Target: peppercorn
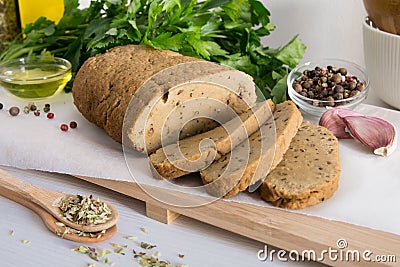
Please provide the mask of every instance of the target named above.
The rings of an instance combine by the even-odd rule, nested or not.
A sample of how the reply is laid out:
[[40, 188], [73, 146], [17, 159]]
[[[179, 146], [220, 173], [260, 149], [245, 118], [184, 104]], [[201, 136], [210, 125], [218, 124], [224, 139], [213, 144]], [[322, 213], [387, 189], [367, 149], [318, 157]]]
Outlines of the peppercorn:
[[4, 109], [3, 108], [3, 104], [1, 103], [0, 103], [0, 110]]
[[19, 108], [14, 106], [15, 107], [11, 107], [9, 110], [9, 114], [12, 116], [17, 116], [19, 114], [20, 110]]
[[361, 93], [361, 92], [357, 90], [353, 90], [350, 94], [349, 98], [350, 97], [351, 97], [355, 96], [360, 93]]
[[35, 116], [40, 116], [40, 111], [39, 110], [35, 110], [34, 113]]
[[302, 86], [300, 84], [296, 83], [293, 85], [293, 89], [298, 93], [300, 93], [302, 90]]
[[30, 107], [31, 112], [32, 111], [36, 111], [37, 109], [36, 105], [32, 104]]
[[343, 98], [343, 93], [335, 93], [337, 94], [333, 94], [335, 95], [333, 96], [335, 100], [342, 100]]
[[347, 85], [349, 85], [349, 89], [352, 90], [354, 90], [357, 86], [357, 85], [354, 81], [352, 82], [351, 82]]
[[43, 110], [46, 114], [47, 113], [50, 111], [50, 104], [46, 103], [44, 106]]
[[365, 85], [364, 84], [360, 82], [360, 83], [357, 84], [356, 89], [357, 90], [361, 92], [365, 89]]
[[25, 114], [29, 114], [30, 110], [31, 109], [27, 106], [25, 106], [23, 111]]
[[73, 129], [77, 128], [77, 122], [73, 121], [70, 122], [70, 127]]
[[339, 85], [336, 85], [334, 88], [335, 92], [338, 93], [343, 93], [344, 91], [344, 90], [343, 86]]
[[333, 75], [331, 79], [332, 82], [336, 83], [336, 84], [341, 82], [342, 80], [342, 75], [338, 73], [337, 73]]
[[303, 88], [308, 89], [311, 87], [311, 84], [307, 81], [303, 83], [302, 86]]
[[326, 100], [328, 101], [328, 106], [334, 106], [335, 105], [334, 100], [335, 99], [331, 96], [328, 96]]
[[345, 68], [339, 68], [338, 70], [338, 74], [339, 73], [344, 76], [347, 75], [347, 69]]
[[47, 114], [47, 118], [49, 119], [53, 119], [54, 117], [54, 113], [51, 113], [51, 112]]
[[65, 124], [61, 124], [60, 127], [61, 131], [65, 131], [64, 132], [68, 131], [68, 125], [64, 123]]

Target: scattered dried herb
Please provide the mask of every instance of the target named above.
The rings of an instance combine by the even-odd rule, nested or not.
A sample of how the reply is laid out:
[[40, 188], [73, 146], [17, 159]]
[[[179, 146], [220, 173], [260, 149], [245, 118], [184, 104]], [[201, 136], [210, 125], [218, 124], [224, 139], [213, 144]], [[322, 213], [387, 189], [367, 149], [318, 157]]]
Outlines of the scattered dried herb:
[[9, 236], [14, 236], [14, 230], [11, 230], [9, 234], [11, 235]]
[[125, 255], [125, 252], [124, 254], [123, 250], [128, 248], [128, 246], [126, 245], [121, 245], [123, 246], [113, 243], [110, 244], [115, 248], [114, 251], [114, 252], [118, 254]]
[[[158, 251], [152, 254], [152, 253], [143, 252], [143, 251], [138, 252], [134, 249], [132, 249], [132, 253], [135, 260], [139, 265], [149, 267], [186, 267], [186, 264], [176, 265], [172, 265], [170, 261], [160, 259], [161, 253]], [[104, 257], [112, 252], [112, 251], [104, 249], [98, 252], [95, 248], [86, 246], [76, 246], [73, 250], [82, 254], [85, 254], [93, 260], [110, 266], [114, 266], [114, 262], [110, 262], [108, 257]], [[123, 251], [128, 248], [128, 245], [121, 245], [114, 243], [109, 243], [114, 249], [114, 254], [125, 255]], [[157, 246], [149, 244], [145, 242], [141, 242], [139, 247], [148, 250], [153, 248]], [[129, 240], [136, 239], [136, 237], [130, 236], [125, 236], [124, 238]], [[180, 259], [185, 255], [179, 254]]]
[[95, 225], [107, 222], [111, 219], [112, 212], [105, 202], [95, 199], [92, 195], [88, 196], [90, 197], [77, 195], [72, 197], [62, 199], [58, 204], [64, 218], [74, 223], [82, 225]]
[[145, 228], [143, 227], [139, 229], [141, 230], [141, 231], [145, 233], [148, 233], [148, 230]]
[[109, 254], [112, 253], [108, 250], [106, 250], [104, 249], [99, 252], [97, 252], [97, 250], [95, 248], [86, 246], [80, 246], [73, 248], [73, 250], [79, 253], [88, 255], [91, 259], [95, 261], [100, 262], [107, 264], [111, 266], [114, 265], [112, 262], [109, 262], [108, 258], [104, 258], [104, 256]]
[[24, 244], [29, 244], [31, 242], [28, 240], [22, 240], [21, 242]]
[[160, 253], [158, 252], [154, 254], [150, 254], [143, 252], [137, 252], [133, 250], [134, 257], [138, 263], [142, 266], [151, 267], [185, 267], [187, 266], [183, 264], [181, 265], [173, 265], [168, 261], [160, 260], [159, 257]]
[[177, 255], [180, 257], [178, 258], [184, 258], [185, 255], [181, 254]]
[[156, 247], [156, 245], [152, 245], [145, 242], [141, 242], [140, 245], [141, 248], [146, 249], [151, 249], [155, 247]]
[[128, 240], [136, 240], [139, 238], [135, 236], [125, 236], [124, 238]]

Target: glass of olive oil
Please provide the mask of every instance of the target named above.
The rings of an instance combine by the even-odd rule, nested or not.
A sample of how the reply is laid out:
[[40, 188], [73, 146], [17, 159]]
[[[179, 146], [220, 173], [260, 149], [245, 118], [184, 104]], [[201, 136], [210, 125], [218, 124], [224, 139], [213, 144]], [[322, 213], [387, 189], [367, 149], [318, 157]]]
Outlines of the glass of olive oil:
[[45, 56], [37, 56], [15, 59], [0, 64], [0, 87], [2, 87], [11, 94], [19, 98], [28, 99], [41, 99], [49, 97], [61, 92], [67, 83], [71, 78], [71, 64], [68, 60], [50, 56]]

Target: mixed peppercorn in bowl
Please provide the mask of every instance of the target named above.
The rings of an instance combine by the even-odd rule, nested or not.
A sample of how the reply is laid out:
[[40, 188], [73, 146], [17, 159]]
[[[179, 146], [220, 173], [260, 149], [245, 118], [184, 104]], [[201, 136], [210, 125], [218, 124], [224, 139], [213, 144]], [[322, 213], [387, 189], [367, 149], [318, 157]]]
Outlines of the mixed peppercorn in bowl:
[[300, 109], [309, 114], [319, 116], [323, 114], [328, 108], [338, 107], [354, 109], [359, 104], [366, 99], [369, 89], [369, 77], [365, 69], [354, 63], [345, 60], [335, 59], [325, 59], [317, 61], [308, 62], [293, 69], [288, 76], [287, 82], [288, 88], [288, 96], [298, 105]]

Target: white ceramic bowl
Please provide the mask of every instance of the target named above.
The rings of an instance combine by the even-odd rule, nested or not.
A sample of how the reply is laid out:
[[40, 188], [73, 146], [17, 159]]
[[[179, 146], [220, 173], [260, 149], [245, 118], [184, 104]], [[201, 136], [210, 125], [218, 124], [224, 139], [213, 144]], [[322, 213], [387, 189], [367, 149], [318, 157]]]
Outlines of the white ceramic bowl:
[[400, 36], [382, 31], [375, 27], [367, 16], [363, 22], [364, 54], [366, 68], [370, 76], [371, 90], [374, 90], [378, 97], [388, 104], [396, 108], [400, 109]]

